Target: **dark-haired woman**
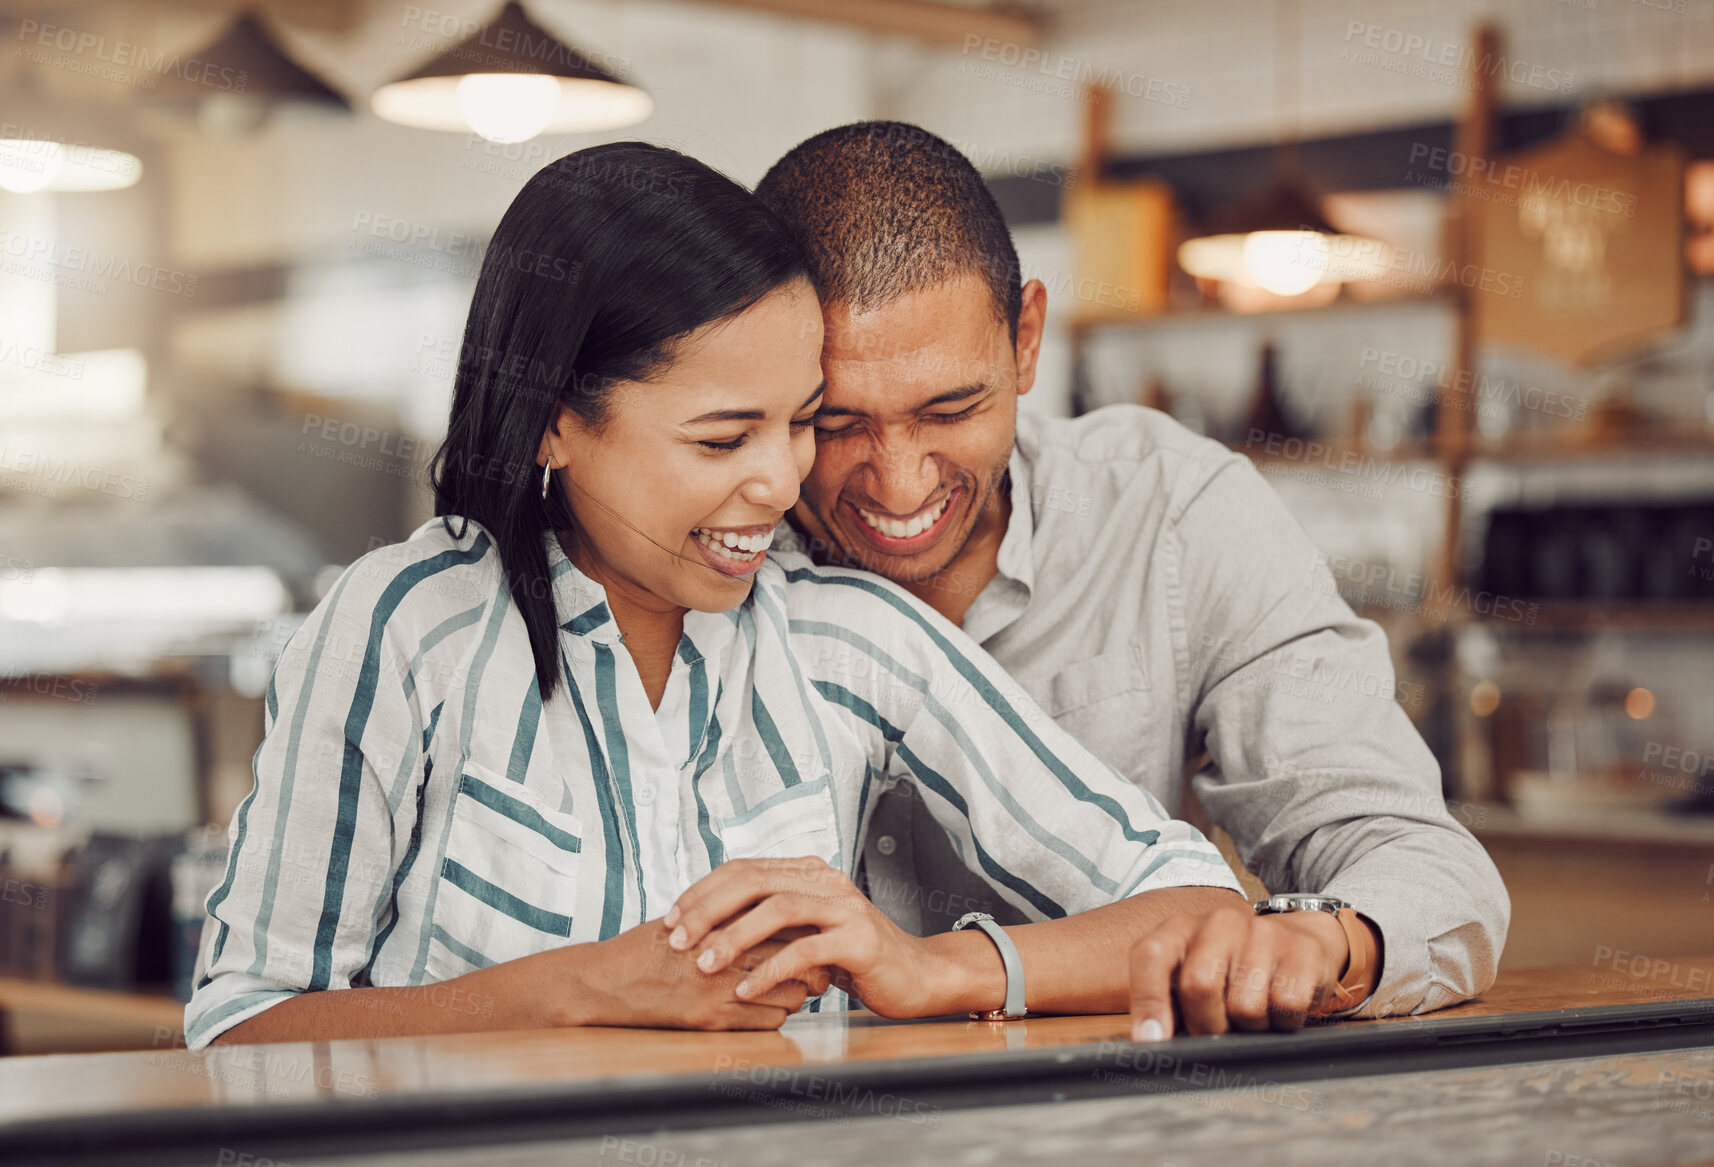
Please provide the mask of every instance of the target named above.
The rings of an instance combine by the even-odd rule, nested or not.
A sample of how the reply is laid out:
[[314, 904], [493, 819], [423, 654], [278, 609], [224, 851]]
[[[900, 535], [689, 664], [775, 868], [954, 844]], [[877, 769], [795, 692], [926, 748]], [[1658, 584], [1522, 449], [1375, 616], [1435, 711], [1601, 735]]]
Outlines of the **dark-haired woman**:
[[[351, 565], [286, 647], [269, 690], [254, 789], [234, 817], [226, 877], [210, 896], [196, 991], [185, 1013], [188, 1045], [581, 1024], [710, 1028], [773, 1027], [836, 979], [869, 1007], [894, 1018], [997, 1009], [1017, 994], [1032, 1011], [1124, 1011], [1131, 942], [1168, 916], [1242, 904], [1219, 852], [1057, 728], [983, 652], [929, 608], [883, 580], [766, 550], [813, 460], [823, 318], [798, 253], [779, 221], [744, 189], [677, 152], [627, 142], [585, 150], [550, 165], [524, 186], [498, 227], [474, 292], [446, 441], [435, 464], [436, 520]], [[909, 779], [970, 865], [1033, 924], [916, 938], [895, 927], [850, 880], [869, 811], [881, 789]]]

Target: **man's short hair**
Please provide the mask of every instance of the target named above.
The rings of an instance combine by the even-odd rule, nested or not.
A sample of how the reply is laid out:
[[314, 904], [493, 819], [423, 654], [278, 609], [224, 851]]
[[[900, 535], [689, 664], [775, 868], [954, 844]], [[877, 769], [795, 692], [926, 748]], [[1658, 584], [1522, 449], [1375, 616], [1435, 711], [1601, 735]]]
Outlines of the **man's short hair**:
[[1009, 230], [979, 172], [954, 145], [920, 127], [900, 122], [866, 121], [827, 130], [804, 141], [776, 162], [757, 186], [756, 193], [783, 218], [807, 254], [812, 279], [822, 300], [862, 311], [879, 307], [900, 296], [970, 273], [987, 283], [997, 315], [1015, 343], [1021, 302], [1020, 267]]

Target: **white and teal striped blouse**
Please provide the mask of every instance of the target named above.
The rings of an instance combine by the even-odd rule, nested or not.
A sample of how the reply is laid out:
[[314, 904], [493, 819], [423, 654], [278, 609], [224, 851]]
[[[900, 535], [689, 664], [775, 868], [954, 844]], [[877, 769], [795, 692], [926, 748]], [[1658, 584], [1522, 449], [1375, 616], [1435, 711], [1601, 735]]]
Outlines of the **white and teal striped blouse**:
[[866, 573], [817, 567], [797, 554], [770, 555], [744, 604], [726, 614], [689, 613], [660, 707], [652, 710], [598, 585], [579, 572], [546, 535], [565, 684], [541, 702], [529, 641], [489, 534], [473, 522], [455, 539], [438, 519], [353, 563], [285, 647], [266, 697], [266, 736], [254, 759], [255, 787], [232, 820], [226, 876], [209, 896], [195, 991], [184, 1016], [188, 1045], [198, 1050], [229, 1027], [296, 993], [346, 987], [423, 985], [564, 944], [602, 940], [660, 915], [693, 882], [730, 857], [816, 855], [851, 873], [878, 793], [908, 778], [967, 864], [1031, 919], [1057, 918], [1148, 889], [1185, 885], [1238, 886], [1215, 847], [1055, 726], [999, 667], [952, 625], [904, 591]]

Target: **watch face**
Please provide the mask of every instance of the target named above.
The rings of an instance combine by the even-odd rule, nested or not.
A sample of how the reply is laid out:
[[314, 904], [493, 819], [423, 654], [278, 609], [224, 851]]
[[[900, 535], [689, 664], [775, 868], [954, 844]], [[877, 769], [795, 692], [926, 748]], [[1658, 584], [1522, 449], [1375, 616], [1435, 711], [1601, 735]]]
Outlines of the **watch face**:
[[1272, 896], [1258, 905], [1258, 911], [1267, 912], [1323, 911], [1334, 913], [1351, 905], [1336, 897], [1307, 893], [1281, 893]]

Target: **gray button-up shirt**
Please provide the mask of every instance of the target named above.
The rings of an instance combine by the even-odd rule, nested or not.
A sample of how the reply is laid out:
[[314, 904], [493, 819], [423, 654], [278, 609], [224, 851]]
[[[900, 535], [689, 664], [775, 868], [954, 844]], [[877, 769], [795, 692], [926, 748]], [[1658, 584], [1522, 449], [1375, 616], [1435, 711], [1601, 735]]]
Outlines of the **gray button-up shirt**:
[[[1069, 421], [1021, 413], [1010, 467], [1011, 521], [998, 554], [998, 573], [971, 604], [962, 626], [1064, 727], [1175, 813], [1182, 802], [1185, 762], [1206, 752], [1212, 760], [1191, 779], [1210, 820], [1230, 833], [1241, 858], [1271, 891], [1322, 891], [1351, 901], [1379, 927], [1385, 947], [1382, 980], [1355, 1016], [1425, 1012], [1471, 997], [1491, 985], [1511, 913], [1507, 893], [1486, 851], [1446, 810], [1437, 763], [1401, 707], [1383, 631], [1351, 611], [1303, 530], [1247, 459], [1155, 412], [1121, 404]], [[943, 929], [966, 909], [986, 910], [1011, 923], [1007, 906], [960, 863], [942, 831], [903, 785], [880, 801], [863, 858], [872, 897], [903, 927], [924, 933]]]

